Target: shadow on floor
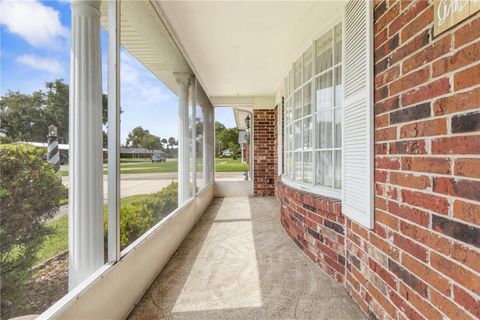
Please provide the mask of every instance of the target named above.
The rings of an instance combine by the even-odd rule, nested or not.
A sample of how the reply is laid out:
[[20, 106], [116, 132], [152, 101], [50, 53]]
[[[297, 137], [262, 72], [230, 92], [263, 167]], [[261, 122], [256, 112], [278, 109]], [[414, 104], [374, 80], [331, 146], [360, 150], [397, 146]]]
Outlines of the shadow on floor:
[[362, 313], [341, 285], [328, 277], [295, 246], [282, 229], [279, 217], [280, 212], [279, 205], [275, 198], [261, 198], [216, 198], [131, 313], [128, 319], [365, 319]]

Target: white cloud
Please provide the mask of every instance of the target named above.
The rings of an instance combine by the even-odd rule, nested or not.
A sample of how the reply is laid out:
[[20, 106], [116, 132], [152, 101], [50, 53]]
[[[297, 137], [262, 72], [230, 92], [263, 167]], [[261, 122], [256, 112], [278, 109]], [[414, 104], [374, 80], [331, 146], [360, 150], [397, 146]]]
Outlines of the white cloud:
[[58, 60], [49, 58], [45, 58], [39, 57], [35, 55], [30, 55], [25, 55], [17, 56], [16, 60], [17, 62], [31, 67], [39, 70], [46, 71], [52, 74], [61, 74], [64, 72], [64, 68], [62, 64]]
[[166, 101], [170, 96], [167, 90], [156, 77], [131, 55], [125, 50], [121, 50], [121, 63], [120, 67], [121, 73], [120, 79], [121, 83], [122, 100], [122, 104], [127, 104], [137, 108], [157, 106]]
[[69, 37], [69, 29], [61, 24], [59, 12], [50, 7], [43, 4], [36, 0], [9, 0], [1, 2], [1, 10], [0, 23], [6, 27], [9, 32], [16, 34], [35, 47], [58, 48], [62, 40]]

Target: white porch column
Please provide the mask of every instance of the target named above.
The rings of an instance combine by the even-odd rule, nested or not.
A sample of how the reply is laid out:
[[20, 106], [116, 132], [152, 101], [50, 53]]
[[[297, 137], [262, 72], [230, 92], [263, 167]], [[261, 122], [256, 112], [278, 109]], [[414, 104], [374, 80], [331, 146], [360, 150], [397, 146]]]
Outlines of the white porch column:
[[69, 175], [70, 179], [69, 192], [69, 290], [73, 288], [97, 270], [104, 264], [103, 200], [103, 187], [102, 112], [100, 26], [100, 1], [73, 0], [71, 6], [72, 17], [71, 22], [72, 33], [71, 42], [71, 65], [69, 119], [70, 148], [69, 153]]
[[192, 81], [192, 76], [187, 73], [175, 73], [176, 80], [178, 84], [178, 94], [179, 106], [178, 110], [179, 114], [178, 123], [179, 132], [178, 143], [178, 206], [180, 206], [186, 202], [190, 198], [189, 159], [189, 139], [191, 138], [189, 135], [189, 120], [188, 113], [189, 91]]

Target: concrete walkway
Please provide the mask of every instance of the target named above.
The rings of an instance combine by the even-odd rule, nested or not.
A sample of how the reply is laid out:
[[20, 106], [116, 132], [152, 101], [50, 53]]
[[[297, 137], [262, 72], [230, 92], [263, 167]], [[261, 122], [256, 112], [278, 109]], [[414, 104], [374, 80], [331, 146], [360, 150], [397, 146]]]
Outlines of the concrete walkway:
[[[132, 312], [128, 319], [341, 319], [365, 319], [362, 313], [341, 285], [328, 277], [297, 248], [282, 229], [279, 218], [279, 204], [275, 198], [216, 198]], [[152, 256], [152, 264], [156, 260]]]

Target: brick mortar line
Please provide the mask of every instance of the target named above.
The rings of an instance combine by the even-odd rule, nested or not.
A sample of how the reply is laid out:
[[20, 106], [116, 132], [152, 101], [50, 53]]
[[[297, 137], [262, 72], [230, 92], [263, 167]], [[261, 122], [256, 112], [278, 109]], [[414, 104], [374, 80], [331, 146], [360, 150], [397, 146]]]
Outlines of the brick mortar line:
[[[367, 293], [371, 291], [367, 289], [365, 285], [354, 276], [352, 272], [350, 272], [355, 279], [356, 279], [360, 286], [361, 287], [359, 291], [357, 292], [361, 293], [362, 292], [362, 288], [364, 289], [363, 291]], [[374, 296], [369, 293], [371, 297], [377, 304], [386, 314], [390, 315], [385, 308]], [[390, 299], [389, 296], [385, 296], [385, 299], [388, 300], [395, 309], [396, 313], [400, 310]], [[365, 278], [368, 283], [375, 287], [376, 290], [383, 294], [366, 276]], [[352, 264], [351, 264], [353, 268], [354, 268], [361, 274], [362, 274], [361, 270], [359, 270]], [[370, 305], [367, 303], [368, 310], [370, 310]], [[361, 297], [362, 301], [367, 302], [362, 298], [364, 297]]]
[[[452, 288], [451, 292], [452, 296], [450, 297], [445, 296], [445, 295], [436, 289], [430, 286], [430, 290], [434, 290], [435, 292], [448, 300], [458, 308], [463, 311], [468, 315], [471, 315], [473, 319], [477, 319], [477, 317], [475, 316], [467, 310], [465, 309], [463, 305], [461, 305], [454, 300], [454, 298], [453, 285]], [[472, 292], [469, 289], [465, 290], [465, 288], [457, 282], [454, 282], [455, 285], [459, 287], [468, 292]], [[429, 294], [428, 299], [424, 300], [425, 301], [429, 303], [434, 303], [430, 300], [431, 298], [431, 294]], [[442, 311], [441, 309], [440, 311], [441, 314], [445, 315], [445, 319], [449, 319], [451, 318]], [[479, 296], [475, 293], [473, 293], [472, 296]], [[449, 278], [449, 280], [453, 280], [451, 279]]]
[[[449, 96], [454, 95], [461, 93], [466, 93], [470, 91], [474, 90], [480, 87], [480, 85], [478, 84], [457, 90], [456, 91], [452, 82], [455, 75], [456, 74], [479, 64], [479, 61], [475, 61], [470, 63], [439, 75], [434, 77], [433, 78], [432, 69], [433, 65], [430, 63], [426, 65], [422, 65], [424, 69], [427, 65], [429, 67], [430, 75], [429, 80], [416, 85], [404, 90], [397, 92], [393, 95], [390, 94], [384, 98], [375, 101], [374, 104], [398, 97], [400, 104], [402, 95], [409, 91], [413, 90], [418, 87], [425, 86], [443, 78], [447, 78], [451, 80], [450, 82], [451, 90], [450, 92], [442, 95], [437, 96], [426, 101], [434, 100]], [[396, 81], [401, 81], [405, 77], [415, 72], [420, 71], [416, 69], [404, 75], [399, 75], [399, 77], [378, 88], [376, 91], [388, 86], [388, 89], [392, 83]], [[376, 77], [384, 73], [383, 72], [374, 76]], [[434, 62], [445, 57], [442, 56]], [[400, 109], [404, 106], [402, 106], [398, 109]]]
[[[471, 131], [473, 132], [468, 132], [452, 133], [444, 135], [428, 136], [421, 137], [415, 138], [398, 138], [394, 140], [377, 140], [373, 142], [376, 144], [387, 143], [387, 142], [391, 143], [392, 142], [404, 142], [410, 140], [423, 140], [427, 141], [427, 140], [448, 138], [463, 137], [468, 137], [473, 136], [480, 135], [480, 131]], [[390, 126], [388, 127], [384, 127], [377, 129], [380, 130], [385, 129], [400, 128], [397, 126]], [[460, 155], [464, 155], [465, 154], [461, 154], [455, 153], [457, 154], [446, 154], [452, 156]], [[415, 121], [415, 122], [404, 123], [407, 124], [413, 124], [419, 121]], [[423, 118], [426, 119], [435, 119], [435, 117], [431, 118]], [[479, 155], [476, 153], [472, 155]], [[437, 154], [431, 154], [434, 155], [439, 155]], [[480, 109], [477, 110], [480, 111]]]
[[[318, 264], [316, 261], [312, 261], [310, 257], [310, 256], [307, 255], [305, 251], [297, 246], [295, 242], [293, 243], [295, 246], [295, 247], [299, 249], [302, 253], [302, 254], [306, 256], [308, 260], [309, 261], [315, 265], [319, 265]], [[285, 232], [289, 239], [293, 239], [292, 238], [289, 232], [284, 228], [283, 224], [281, 224], [282, 230]], [[323, 263], [323, 264], [332, 270], [337, 274], [341, 274], [338, 272], [333, 268], [324, 262]], [[346, 282], [345, 281], [345, 278], [344, 280], [342, 283]], [[329, 275], [328, 275], [328, 276], [332, 277]], [[335, 278], [334, 280], [336, 280]]]
[[[393, 233], [400, 235], [414, 242], [430, 253], [432, 251], [440, 255], [443, 255], [448, 260], [453, 261], [458, 264], [463, 268], [479, 276], [480, 276], [480, 272], [475, 270], [469, 266], [461, 263], [461, 262], [451, 256], [447, 256], [441, 252], [431, 247], [425, 245], [419, 240], [415, 239], [410, 236], [403, 233], [399, 231], [391, 229], [390, 227], [379, 222], [381, 224], [387, 228]], [[450, 236], [440, 233], [433, 229], [422, 226], [407, 220], [408, 224], [413, 224], [424, 231], [432, 232], [434, 235], [441, 236], [441, 238], [451, 241], [453, 240], [453, 244], [457, 243], [464, 246], [468, 248], [472, 246], [475, 252], [477, 247], [471, 245], [450, 237]], [[407, 251], [397, 246], [391, 241], [391, 245], [405, 253], [419, 262], [427, 266], [431, 266], [429, 258], [427, 262], [422, 261], [415, 257]], [[381, 210], [380, 211], [387, 213], [404, 221], [404, 218], [399, 217], [387, 211]], [[387, 239], [377, 235], [380, 238], [389, 243], [390, 243], [389, 239]], [[442, 275], [444, 274], [436, 269], [432, 269], [436, 272]], [[447, 275], [444, 275], [449, 280], [456, 282]], [[473, 293], [470, 289], [464, 288], [468, 291]], [[412, 274], [415, 271], [411, 270]], [[403, 257], [401, 260], [403, 261]], [[429, 286], [431, 285], [427, 283]]]
[[[402, 77], [405, 77], [424, 68], [428, 66], [430, 67], [430, 80], [426, 82], [420, 84], [417, 86], [423, 86], [436, 81], [442, 78], [450, 78], [452, 81], [455, 74], [465, 70], [478, 64], [479, 62], [478, 60], [459, 67], [450, 71], [441, 74], [433, 77], [433, 64], [442, 59], [454, 56], [450, 51], [438, 57], [434, 60], [429, 61], [427, 64], [422, 64], [405, 74], [402, 73], [402, 68], [400, 68], [400, 73], [398, 77], [390, 81], [383, 84], [380, 88], [384, 87], [391, 84], [396, 81], [401, 80]], [[479, 84], [474, 85], [469, 87], [460, 89], [455, 91], [453, 84], [451, 82], [451, 88], [454, 93], [467, 92], [471, 90], [471, 88], [475, 88], [479, 87]], [[405, 59], [400, 60], [393, 65], [389, 66], [389, 68], [373, 76], [376, 78], [383, 75], [394, 67], [400, 62], [402, 62], [407, 58], [403, 58]], [[413, 90], [414, 87], [398, 92], [392, 96], [388, 96], [388, 98], [392, 98], [403, 93], [408, 90]], [[419, 49], [413, 53], [420, 53], [424, 48]], [[476, 44], [478, 41], [480, 44], [480, 39], [476, 42], [470, 42], [469, 45]]]
[[[467, 312], [467, 314], [472, 314], [466, 310], [462, 306], [455, 302], [454, 298], [453, 289], [453, 284], [468, 292], [475, 296], [476, 294], [459, 283], [452, 279], [448, 276], [432, 267], [430, 263], [426, 263], [421, 261], [414, 257], [406, 251], [399, 247], [394, 244], [387, 241], [384, 238], [377, 236], [394, 247], [399, 250], [402, 255], [399, 255], [400, 260], [395, 262], [405, 269], [410, 273], [416, 278], [427, 286], [429, 290], [433, 289], [434, 290], [453, 303], [458, 307]], [[406, 254], [417, 261], [428, 267], [430, 267], [447, 281], [451, 287], [451, 296], [446, 296], [437, 290], [427, 282], [422, 279], [413, 271], [406, 267], [402, 264], [403, 258], [402, 254]], [[367, 241], [368, 244], [374, 247], [387, 257], [392, 258], [388, 255], [381, 249], [376, 246], [368, 240], [368, 241], [356, 233], [352, 230], [353, 233], [360, 237], [363, 241]], [[395, 274], [392, 275], [395, 280], [395, 284], [402, 283], [408, 287], [415, 291], [415, 290], [408, 285], [400, 278]], [[438, 311], [443, 314], [443, 313], [435, 307], [432, 303], [430, 299], [430, 294], [427, 298], [422, 297], [422, 301], [428, 303]], [[459, 264], [456, 260], [451, 257], [445, 256], [434, 250], [433, 251], [442, 256], [448, 260], [454, 263]], [[390, 273], [389, 269], [384, 267], [382, 264], [372, 257], [367, 253], [360, 249], [367, 257], [371, 258], [380, 264], [386, 270]], [[367, 277], [365, 277], [369, 283], [371, 283], [376, 289], [380, 291]], [[355, 242], [349, 239], [348, 241], [358, 248]], [[397, 310], [397, 306], [392, 302], [390, 298], [386, 296], [387, 300], [390, 300]], [[361, 284], [361, 282], [350, 272], [355, 279]], [[398, 287], [396, 291], [403, 298], [400, 292]], [[418, 310], [412, 305], [413, 308], [423, 315], [423, 313]], [[365, 265], [365, 263], [359, 259], [360, 262]], [[413, 241], [418, 242], [417, 240], [412, 239]], [[369, 266], [367, 266], [369, 270], [371, 270]], [[427, 250], [431, 250], [433, 249], [428, 248]], [[471, 269], [467, 267], [466, 270]], [[359, 273], [363, 273], [360, 270]], [[386, 285], [391, 288], [388, 284]], [[352, 264], [357, 270], [357, 268]]]
[[[452, 178], [456, 180], [471, 180], [480, 182], [480, 178], [469, 177], [461, 176], [453, 174], [447, 174], [437, 173], [439, 174], [429, 172], [413, 171], [406, 169], [405, 170], [399, 169], [398, 170], [392, 169], [387, 169], [379, 168], [374, 170], [404, 173], [411, 173], [415, 176], [418, 177], [422, 176], [426, 176], [430, 178], [437, 178], [435, 177], [444, 178]], [[385, 183], [387, 182], [383, 182], [375, 180], [375, 183]], [[398, 186], [403, 187], [402, 185], [398, 185]], [[418, 190], [423, 190], [421, 189], [415, 189]], [[475, 200], [471, 200], [469, 201], [474, 201], [475, 202]], [[480, 203], [480, 199], [479, 201], [476, 201]]]
[[[401, 204], [430, 214], [429, 221], [429, 228], [433, 230], [432, 226], [431, 216], [434, 215], [445, 218], [452, 221], [457, 222], [479, 229], [479, 226], [473, 223], [462, 220], [450, 214], [451, 209], [450, 211], [451, 205], [449, 209], [449, 214], [445, 215], [431, 210], [426, 208], [410, 204], [397, 199], [383, 197], [385, 196], [375, 194], [375, 198], [376, 197], [386, 200], [397, 202], [399, 204]], [[470, 246], [476, 250], [479, 248], [474, 245], [462, 242], [465, 246]], [[396, 217], [398, 216], [388, 211], [383, 210], [381, 209], [377, 209], [383, 211], [381, 212], [386, 212]], [[447, 195], [446, 199], [451, 204], [450, 200], [456, 200], [454, 199], [450, 199]], [[448, 237], [454, 239], [448, 235], [438, 233], [443, 235], [444, 237]], [[416, 189], [415, 192], [425, 193]], [[433, 195], [440, 195], [437, 193], [433, 193]], [[460, 241], [459, 239], [455, 241]], [[463, 198], [460, 199], [463, 200]]]

